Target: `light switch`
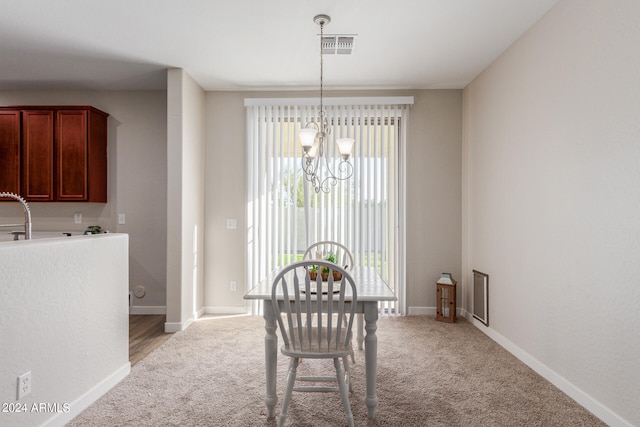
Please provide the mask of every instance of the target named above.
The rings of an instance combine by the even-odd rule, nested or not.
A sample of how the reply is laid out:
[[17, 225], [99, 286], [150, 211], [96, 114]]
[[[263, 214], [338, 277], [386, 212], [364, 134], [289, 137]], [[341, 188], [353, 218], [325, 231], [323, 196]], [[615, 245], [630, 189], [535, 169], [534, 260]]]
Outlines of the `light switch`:
[[118, 216], [118, 224], [120, 225], [124, 225], [126, 222], [125, 218], [125, 214], [124, 213], [120, 213]]
[[237, 227], [237, 219], [227, 219], [227, 229], [236, 229]]

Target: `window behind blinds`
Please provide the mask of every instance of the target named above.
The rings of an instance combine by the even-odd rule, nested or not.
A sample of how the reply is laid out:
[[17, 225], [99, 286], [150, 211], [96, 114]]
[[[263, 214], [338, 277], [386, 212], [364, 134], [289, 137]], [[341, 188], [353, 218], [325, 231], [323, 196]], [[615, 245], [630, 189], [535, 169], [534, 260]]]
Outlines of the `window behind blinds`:
[[[354, 255], [356, 265], [373, 265], [399, 298], [397, 302], [380, 303], [381, 313], [402, 314], [404, 303], [404, 180], [403, 168], [408, 114], [407, 107], [414, 102], [411, 97], [398, 98], [355, 99], [331, 98], [325, 100], [325, 112], [332, 130], [329, 136], [326, 156], [330, 159], [329, 167], [335, 168], [339, 157], [335, 139], [349, 136], [356, 140], [350, 160], [354, 167], [353, 177], [345, 181], [339, 181], [329, 194], [316, 193], [303, 177], [301, 166], [302, 151], [296, 135], [299, 129], [318, 117], [317, 100], [297, 99], [245, 99], [247, 110], [247, 276], [248, 288], [255, 286], [272, 270], [299, 259], [310, 244], [324, 240], [338, 241], [348, 247]], [[260, 304], [256, 303], [251, 310], [257, 314], [261, 312]]]

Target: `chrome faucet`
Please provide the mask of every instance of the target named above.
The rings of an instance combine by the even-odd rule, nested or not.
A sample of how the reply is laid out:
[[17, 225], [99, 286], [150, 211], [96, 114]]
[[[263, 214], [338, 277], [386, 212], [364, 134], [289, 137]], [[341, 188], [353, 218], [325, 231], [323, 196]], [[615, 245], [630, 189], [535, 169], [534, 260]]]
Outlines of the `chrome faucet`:
[[[25, 219], [24, 228], [25, 240], [31, 240], [31, 215], [29, 207], [25, 199], [18, 195], [13, 193], [5, 192], [0, 192], [0, 198], [7, 197], [14, 199], [20, 203], [21, 203], [25, 213]], [[0, 224], [0, 227], [8, 227], [21, 225], [23, 224]]]

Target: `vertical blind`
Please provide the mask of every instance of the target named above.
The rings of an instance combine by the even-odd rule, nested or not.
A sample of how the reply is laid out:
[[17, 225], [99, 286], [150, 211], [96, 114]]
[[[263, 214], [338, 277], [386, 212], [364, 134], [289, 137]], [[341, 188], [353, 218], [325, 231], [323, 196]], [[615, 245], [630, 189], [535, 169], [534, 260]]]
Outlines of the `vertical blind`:
[[[338, 182], [328, 194], [315, 192], [303, 176], [301, 164], [302, 151], [297, 136], [299, 130], [318, 116], [317, 100], [299, 99], [246, 99], [247, 123], [247, 281], [250, 288], [263, 280], [270, 271], [300, 259], [309, 244], [325, 240], [337, 241], [351, 249], [356, 265], [373, 265], [398, 297], [398, 301], [381, 303], [379, 308], [382, 314], [403, 314], [404, 298], [404, 173], [404, 151], [408, 118], [407, 107], [413, 103], [413, 97], [388, 98], [326, 98], [324, 108], [330, 127], [325, 155], [329, 160], [328, 166], [334, 170], [338, 167], [339, 155], [335, 138], [350, 137], [356, 139], [350, 161], [354, 168], [353, 176], [347, 180]], [[261, 313], [260, 303], [254, 303], [250, 310], [255, 314]]]

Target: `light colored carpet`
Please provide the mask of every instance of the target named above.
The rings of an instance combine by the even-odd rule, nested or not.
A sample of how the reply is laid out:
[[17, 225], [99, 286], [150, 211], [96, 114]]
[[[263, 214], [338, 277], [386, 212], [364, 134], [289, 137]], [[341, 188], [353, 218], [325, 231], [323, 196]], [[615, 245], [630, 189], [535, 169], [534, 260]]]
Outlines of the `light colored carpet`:
[[[438, 322], [431, 316], [380, 318], [378, 322], [378, 360], [377, 391], [379, 402], [376, 420], [368, 420], [365, 403], [364, 353], [357, 350], [352, 376], [353, 388], [350, 399], [356, 425], [373, 426], [604, 426], [602, 422], [463, 319], [454, 324]], [[130, 375], [70, 423], [69, 426], [276, 426], [275, 420], [266, 420], [264, 360], [264, 322], [261, 317], [206, 317], [196, 322], [186, 330], [175, 334], [160, 347], [133, 367]], [[343, 426], [346, 422], [338, 393], [294, 393], [286, 425], [291, 426]], [[284, 386], [288, 359], [278, 354], [278, 411]], [[298, 372], [318, 370], [317, 361], [304, 360]]]

